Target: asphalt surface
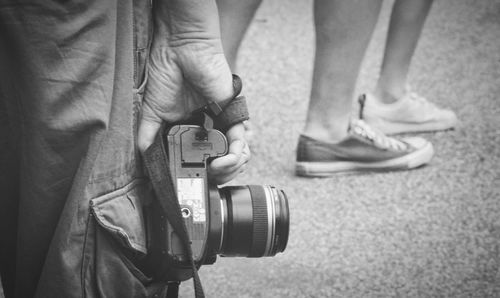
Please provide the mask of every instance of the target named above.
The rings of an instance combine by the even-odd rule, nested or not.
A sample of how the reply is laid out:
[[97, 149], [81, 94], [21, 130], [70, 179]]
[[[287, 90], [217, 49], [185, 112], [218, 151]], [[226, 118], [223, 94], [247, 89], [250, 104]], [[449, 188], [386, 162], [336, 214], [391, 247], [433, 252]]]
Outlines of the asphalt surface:
[[[201, 267], [200, 271], [207, 297], [500, 297], [500, 102], [500, 1], [446, 0], [435, 1], [411, 66], [410, 82], [414, 89], [434, 102], [453, 109], [460, 119], [460, 127], [453, 131], [421, 134], [435, 145], [436, 155], [428, 166], [413, 171], [340, 175], [329, 178], [308, 179], [294, 176], [295, 146], [304, 122], [311, 81], [313, 50], [312, 1], [266, 0], [260, 8], [243, 44], [239, 61], [239, 72], [245, 81], [245, 93], [249, 100], [255, 135], [252, 141], [252, 159], [249, 170], [233, 184], [271, 184], [285, 190], [289, 197], [291, 216], [290, 238], [286, 252], [273, 258], [248, 259], [220, 258], [215, 265]], [[392, 1], [386, 1], [360, 75], [358, 90], [363, 93], [374, 86], [380, 64]], [[182, 287], [181, 296], [192, 297], [192, 284], [189, 280]]]

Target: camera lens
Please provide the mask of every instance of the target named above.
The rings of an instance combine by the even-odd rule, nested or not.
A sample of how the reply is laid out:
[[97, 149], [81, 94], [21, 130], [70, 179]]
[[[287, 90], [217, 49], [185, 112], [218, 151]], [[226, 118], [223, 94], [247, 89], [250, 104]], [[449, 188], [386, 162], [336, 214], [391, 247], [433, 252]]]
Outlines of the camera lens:
[[287, 198], [284, 192], [272, 186], [254, 185], [246, 185], [244, 186], [229, 186], [220, 189], [222, 213], [222, 241], [219, 253], [225, 256], [258, 257], [269, 256], [273, 256], [277, 253], [285, 250], [287, 244], [289, 231], [289, 211]]

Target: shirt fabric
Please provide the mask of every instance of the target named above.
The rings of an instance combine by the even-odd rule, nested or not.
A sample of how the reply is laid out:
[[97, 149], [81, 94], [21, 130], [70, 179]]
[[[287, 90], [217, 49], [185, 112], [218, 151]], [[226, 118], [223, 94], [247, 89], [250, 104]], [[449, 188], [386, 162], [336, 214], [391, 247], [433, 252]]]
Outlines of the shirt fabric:
[[136, 145], [137, 129], [151, 26], [151, 1], [131, 0], [10, 1], [0, 0], [0, 236], [0, 273], [6, 297], [146, 297], [165, 292], [165, 285], [153, 281], [139, 269], [138, 262], [147, 252], [143, 206], [149, 195]]

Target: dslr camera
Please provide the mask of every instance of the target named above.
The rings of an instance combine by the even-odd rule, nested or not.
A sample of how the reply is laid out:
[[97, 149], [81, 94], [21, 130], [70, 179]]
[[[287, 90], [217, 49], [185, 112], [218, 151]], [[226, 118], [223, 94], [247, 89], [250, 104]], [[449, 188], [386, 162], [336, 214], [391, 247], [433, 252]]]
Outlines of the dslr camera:
[[[215, 129], [208, 129], [195, 125], [175, 125], [168, 130], [164, 145], [169, 161], [170, 171], [181, 209], [181, 213], [187, 230], [196, 266], [215, 263], [217, 255], [225, 257], [260, 257], [273, 256], [285, 250], [287, 244], [289, 231], [289, 210], [287, 198], [283, 191], [268, 185], [245, 185], [220, 187], [209, 182], [207, 175], [207, 166], [212, 159], [226, 155], [228, 151], [228, 143], [223, 133]], [[191, 266], [181, 240], [168, 221], [162, 220], [163, 225], [155, 225], [159, 231], [153, 231], [156, 235], [161, 234], [161, 254], [168, 255], [168, 264], [164, 264], [164, 278], [173, 281], [184, 281], [192, 276]]]

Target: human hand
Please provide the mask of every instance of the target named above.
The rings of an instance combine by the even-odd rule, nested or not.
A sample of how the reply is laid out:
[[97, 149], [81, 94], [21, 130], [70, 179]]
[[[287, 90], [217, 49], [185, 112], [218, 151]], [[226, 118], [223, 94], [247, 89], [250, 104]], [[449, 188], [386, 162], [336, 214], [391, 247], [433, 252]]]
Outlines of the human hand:
[[211, 1], [157, 0], [154, 9], [154, 34], [149, 57], [148, 78], [143, 101], [141, 118], [139, 122], [138, 147], [142, 153], [151, 145], [163, 121], [172, 122], [180, 120], [188, 116], [192, 111], [204, 106], [210, 101], [222, 101], [232, 97], [233, 93], [232, 75], [224, 55], [220, 38], [219, 22], [215, 2]]
[[207, 104], [207, 100], [223, 100], [231, 97], [233, 93], [232, 77], [223, 54], [202, 42], [198, 42], [169, 49], [153, 49], [150, 57], [149, 76], [146, 87], [139, 127], [138, 142], [139, 149], [143, 152], [151, 145], [161, 125], [161, 121], [172, 122], [180, 120], [188, 116], [193, 111]]
[[[152, 72], [150, 71], [148, 83], [149, 90], [146, 94], [143, 105], [143, 113], [140, 121], [138, 141], [139, 149], [143, 152], [152, 144], [159, 129], [162, 121], [172, 122], [180, 120], [189, 115], [190, 112], [206, 105], [206, 99], [189, 84], [189, 81], [177, 72], [171, 70], [165, 63], [163, 67], [154, 64]], [[223, 184], [233, 179], [240, 173], [246, 169], [246, 165], [250, 158], [250, 151], [245, 136], [246, 131], [243, 123], [238, 123], [230, 128], [226, 133], [226, 135], [229, 145], [229, 151], [227, 155], [215, 159], [208, 165], [208, 178], [215, 184]], [[155, 73], [163, 68], [167, 74], [174, 75], [174, 79], [182, 85], [172, 85], [164, 83], [172, 79], [162, 78], [162, 73]], [[201, 68], [196, 69], [193, 65], [187, 70], [194, 71], [208, 71]], [[156, 97], [161, 92], [164, 94], [170, 94], [171, 97]], [[231, 96], [233, 91], [232, 88], [232, 75], [231, 78]], [[215, 85], [218, 83], [210, 83]]]
[[[214, 1], [157, 0], [155, 11], [155, 31], [149, 57], [148, 77], [143, 102], [138, 134], [138, 147], [142, 153], [153, 143], [163, 121], [174, 122], [189, 116], [192, 111], [204, 106], [210, 101], [223, 101], [234, 96], [232, 75], [222, 50], [217, 9]], [[239, 173], [244, 170], [250, 157], [250, 151], [244, 136], [245, 131], [242, 124], [237, 124], [230, 128], [226, 134], [229, 144], [229, 153], [225, 156], [213, 160], [209, 166], [209, 179], [215, 183], [222, 184], [232, 179]]]
[[230, 128], [227, 132], [226, 135], [229, 145], [229, 151], [227, 155], [215, 159], [209, 164], [208, 171], [208, 177], [210, 181], [218, 185], [223, 184], [235, 178], [240, 173], [245, 171], [251, 155], [249, 147], [245, 137], [245, 129], [243, 123], [238, 123]]

